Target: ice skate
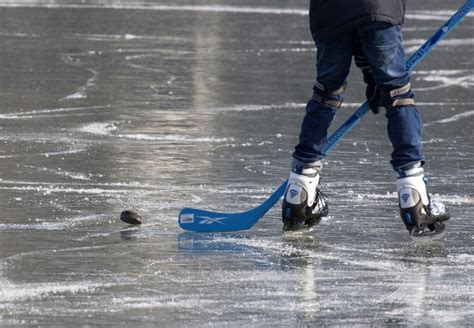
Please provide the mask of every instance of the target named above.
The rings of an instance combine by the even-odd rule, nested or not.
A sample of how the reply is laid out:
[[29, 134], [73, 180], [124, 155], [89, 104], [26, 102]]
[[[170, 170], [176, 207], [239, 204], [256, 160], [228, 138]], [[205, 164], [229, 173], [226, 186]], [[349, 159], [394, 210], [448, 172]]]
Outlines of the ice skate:
[[317, 170], [310, 168], [302, 170], [300, 174], [293, 172], [290, 175], [287, 188], [285, 194], [282, 207], [283, 231], [293, 231], [311, 227], [319, 223], [322, 217], [326, 216], [328, 212], [327, 196], [318, 189], [320, 177]]
[[445, 225], [443, 222], [449, 220], [450, 215], [446, 207], [441, 203], [435, 201], [430, 198], [426, 190], [426, 186], [423, 168], [419, 167], [403, 172], [401, 177], [397, 178], [397, 191], [399, 200], [400, 212], [401, 217], [413, 241], [425, 241], [441, 239], [444, 235], [445, 231]]

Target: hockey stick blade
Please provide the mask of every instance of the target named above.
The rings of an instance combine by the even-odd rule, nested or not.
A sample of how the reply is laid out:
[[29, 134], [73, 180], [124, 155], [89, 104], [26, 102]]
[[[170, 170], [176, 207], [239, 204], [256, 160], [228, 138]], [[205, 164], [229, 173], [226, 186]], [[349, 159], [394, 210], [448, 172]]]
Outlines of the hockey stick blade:
[[[257, 207], [248, 211], [237, 213], [222, 213], [190, 208], [185, 208], [180, 211], [178, 221], [181, 228], [185, 230], [201, 232], [220, 232], [244, 230], [251, 228], [284, 194], [286, 187], [288, 181], [286, 179], [270, 197]], [[424, 59], [431, 50], [455, 28], [474, 7], [474, 0], [468, 0], [446, 23], [411, 56], [406, 63], [408, 70], [412, 70], [416, 65]], [[368, 102], [366, 102], [358, 109], [331, 135], [325, 148], [323, 153], [328, 154], [337, 143], [351, 130], [355, 127], [369, 110]]]
[[250, 228], [281, 198], [286, 188], [287, 182], [286, 180], [268, 199], [259, 206], [251, 210], [240, 213], [222, 213], [202, 210], [189, 208], [185, 208], [180, 211], [179, 218], [179, 223], [180, 227], [186, 230], [204, 232], [219, 232], [245, 230]]

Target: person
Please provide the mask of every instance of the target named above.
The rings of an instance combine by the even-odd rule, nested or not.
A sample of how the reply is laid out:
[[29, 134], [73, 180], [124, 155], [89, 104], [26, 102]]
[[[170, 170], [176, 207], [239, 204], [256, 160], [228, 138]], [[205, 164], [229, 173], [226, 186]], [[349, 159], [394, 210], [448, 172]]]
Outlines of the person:
[[414, 94], [410, 85], [411, 73], [407, 70], [401, 30], [404, 21], [406, 0], [310, 0], [310, 29], [317, 49], [316, 62], [316, 81], [314, 85], [312, 98], [308, 101], [299, 136], [299, 143], [296, 145], [287, 186], [282, 206], [283, 230], [293, 230], [310, 227], [320, 222], [321, 218], [328, 214], [328, 198], [319, 188], [320, 174], [322, 167], [322, 160], [325, 156], [323, 151], [327, 141], [327, 131], [342, 103], [352, 60], [354, 58], [356, 66], [361, 70], [367, 87], [366, 94], [371, 109], [375, 114], [385, 107], [386, 112], [388, 136], [393, 146], [391, 157], [391, 164], [398, 175], [396, 183], [401, 218], [413, 239], [440, 239], [446, 230], [443, 221], [449, 220], [449, 212], [445, 206], [431, 199], [427, 192], [423, 166], [425, 161], [421, 148], [422, 121], [415, 105]]

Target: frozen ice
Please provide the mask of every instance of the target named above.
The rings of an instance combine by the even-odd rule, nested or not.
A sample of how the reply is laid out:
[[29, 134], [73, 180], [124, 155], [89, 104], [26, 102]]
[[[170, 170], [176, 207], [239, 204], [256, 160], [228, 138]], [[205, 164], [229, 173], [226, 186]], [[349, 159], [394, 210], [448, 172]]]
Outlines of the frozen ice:
[[[472, 215], [474, 211], [473, 164], [473, 18], [472, 14], [425, 59], [413, 74], [413, 84], [424, 123], [424, 148], [429, 191], [452, 210], [444, 241], [414, 245], [399, 218], [384, 115], [369, 115], [328, 155], [322, 176], [322, 187], [330, 198], [330, 215], [309, 233], [282, 233], [279, 203], [249, 231], [215, 234], [183, 232], [176, 223], [179, 209], [189, 206], [235, 213], [255, 207], [268, 197], [287, 176], [305, 105], [312, 91], [315, 49], [307, 25], [307, 1], [253, 0], [100, 1], [0, 0], [0, 200], [3, 207], [0, 222], [0, 326], [136, 326], [140, 327], [265, 326], [470, 326], [474, 319], [473, 289], [474, 255]], [[404, 43], [410, 55], [462, 4], [438, 0], [409, 2]], [[345, 101], [333, 125], [338, 127], [364, 100], [364, 86], [359, 72], [353, 68]], [[118, 219], [122, 209], [138, 209], [144, 217], [141, 227], [129, 227]]]

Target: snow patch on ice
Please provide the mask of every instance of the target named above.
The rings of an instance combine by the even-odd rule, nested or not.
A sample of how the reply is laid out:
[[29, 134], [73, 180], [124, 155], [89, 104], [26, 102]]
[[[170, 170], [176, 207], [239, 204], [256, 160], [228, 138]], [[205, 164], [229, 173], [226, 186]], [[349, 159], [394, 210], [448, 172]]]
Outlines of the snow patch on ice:
[[[107, 41], [111, 42], [115, 41], [132, 40], [153, 40], [174, 41], [180, 42], [188, 40], [184, 37], [172, 36], [144, 35], [139, 35], [127, 33], [125, 34], [100, 34], [94, 33], [90, 34], [86, 33], [75, 33], [73, 34], [68, 34], [68, 38], [69, 37], [80, 39], [83, 39], [91, 41]], [[131, 51], [128, 49], [121, 49], [121, 52], [126, 52]], [[148, 50], [142, 49], [145, 51], [150, 51]]]
[[462, 87], [468, 89], [472, 89], [474, 86], [474, 75], [472, 70], [435, 70], [431, 71], [419, 71], [415, 73], [418, 81], [433, 82], [438, 82], [437, 85], [421, 88], [416, 88], [417, 91], [433, 90], [442, 88], [455, 86], [456, 87]]
[[[182, 11], [203, 12], [227, 13], [258, 14], [289, 15], [308, 16], [308, 8], [286, 8], [250, 6], [214, 5], [171, 5], [135, 3], [98, 3], [66, 4], [48, 1], [40, 2], [20, 1], [1, 3], [0, 7], [31, 8], [35, 8], [39, 7], [55, 9], [81, 9], [79, 8], [94, 9], [105, 8], [119, 10], [144, 10], [167, 11]], [[443, 21], [447, 20], [453, 13], [446, 10], [433, 10], [431, 11], [409, 11], [406, 16], [410, 19], [416, 20]]]
[[7, 231], [26, 230], [45, 230], [49, 231], [62, 230], [63, 228], [58, 226], [56, 223], [40, 222], [42, 223], [26, 224], [0, 224], [0, 231]]
[[0, 231], [29, 231], [33, 230], [38, 231], [58, 231], [65, 230], [69, 231], [73, 228], [101, 224], [108, 221], [110, 219], [110, 215], [106, 214], [96, 214], [92, 215], [81, 215], [70, 217], [64, 217], [58, 218], [54, 221], [49, 221], [35, 222], [40, 220], [35, 218], [34, 223], [12, 224], [4, 223], [6, 224], [0, 224]]
[[74, 154], [80, 153], [85, 151], [85, 149], [80, 148], [82, 149], [72, 149], [61, 151], [52, 152], [34, 153], [28, 153], [30, 154], [25, 153], [12, 155], [0, 155], [0, 159], [13, 158], [23, 157], [28, 156], [28, 157], [33, 156], [42, 156], [46, 157], [55, 156], [60, 156]]
[[233, 141], [233, 138], [226, 138], [204, 137], [195, 137], [187, 135], [165, 135], [143, 134], [121, 134], [116, 137], [134, 140], [151, 141], [175, 142], [196, 143], [219, 142], [224, 142]]
[[45, 117], [50, 117], [70, 115], [71, 112], [77, 111], [81, 111], [93, 109], [97, 109], [104, 108], [110, 106], [92, 106], [88, 107], [75, 107], [65, 108], [43, 109], [37, 110], [23, 111], [5, 114], [0, 114], [0, 119], [27, 119]]
[[102, 283], [87, 281], [69, 282], [65, 284], [57, 283], [37, 283], [15, 284], [4, 279], [0, 279], [2, 302], [11, 302], [42, 299], [57, 294], [65, 294], [88, 293], [94, 292], [98, 288], [108, 287], [114, 284]]
[[314, 47], [302, 48], [301, 47], [295, 48], [281, 48], [267, 49], [263, 49], [255, 50], [258, 54], [265, 53], [288, 53], [295, 52], [299, 53], [306, 52], [316, 52], [316, 48], [313, 46]]
[[[473, 44], [474, 46], [474, 39], [472, 38], [463, 38], [461, 39], [446, 39], [442, 40], [438, 46], [439, 47], [447, 47], [451, 48], [456, 47], [472, 47]], [[405, 51], [408, 55], [417, 51], [421, 45], [423, 45], [426, 40], [422, 39], [409, 39], [404, 41], [404, 44], [406, 48]]]
[[[37, 34], [31, 34], [16, 32], [0, 32], [0, 36], [13, 37], [37, 37]], [[1, 8], [1, 3], [0, 6]]]
[[14, 186], [10, 187], [6, 186], [0, 186], [0, 190], [26, 191], [31, 191], [38, 192], [46, 194], [54, 193], [79, 194], [92, 194], [96, 195], [117, 194], [126, 194], [130, 192], [130, 190], [113, 189], [93, 188], [77, 188], [61, 186], [55, 186], [33, 185], [28, 186]]
[[422, 144], [433, 144], [447, 142], [451, 142], [446, 139], [442, 138], [431, 138], [431, 139], [423, 141]]
[[203, 300], [195, 299], [187, 297], [184, 299], [179, 299], [184, 296], [157, 296], [155, 297], [128, 297], [112, 298], [112, 306], [120, 308], [116, 310], [131, 309], [143, 309], [166, 308], [177, 308], [181, 309], [184, 308], [193, 309], [197, 307], [201, 307], [206, 308], [212, 307], [213, 304], [218, 303], [218, 301], [207, 300]]
[[474, 205], [474, 197], [469, 196], [465, 195], [444, 195], [434, 194], [432, 196], [434, 200], [437, 200], [447, 204], [460, 205]]
[[230, 242], [237, 245], [241, 245], [259, 249], [263, 249], [267, 252], [273, 252], [280, 255], [287, 256], [303, 256], [309, 258], [319, 259], [331, 261], [336, 261], [346, 265], [373, 269], [376, 270], [385, 270], [390, 271], [397, 267], [395, 263], [388, 261], [372, 260], [353, 260], [348, 257], [344, 257], [344, 254], [329, 252], [320, 252], [305, 248], [300, 248], [280, 241], [264, 240], [259, 240], [243, 238], [216, 238], [216, 241], [223, 242]]
[[452, 14], [452, 12], [450, 13], [442, 11], [415, 11], [417, 12], [408, 13], [405, 15], [407, 19], [413, 20], [432, 21], [446, 21]]
[[68, 150], [53, 152], [47, 152], [41, 153], [38, 155], [47, 157], [52, 156], [58, 156], [74, 154], [80, 153], [85, 151], [85, 149], [72, 149]]
[[[430, 106], [437, 106], [435, 107], [444, 106], [470, 106], [474, 105], [474, 102], [416, 102], [416, 105], [425, 107]], [[360, 107], [363, 103], [352, 103], [348, 102], [342, 104], [341, 107], [346, 108], [356, 108]], [[418, 88], [413, 89], [417, 91], [421, 90]], [[305, 106], [304, 104], [301, 106]]]
[[34, 2], [36, 3], [16, 1], [13, 3], [1, 3], [0, 7], [29, 8], [36, 8], [67, 9], [78, 9], [82, 8], [89, 9], [98, 9], [103, 8], [121, 10], [143, 10], [166, 11], [188, 11], [195, 12], [240, 13], [256, 14], [295, 15], [306, 16], [308, 13], [307, 9], [285, 8], [259, 7], [238, 6], [224, 5], [160, 5], [133, 3], [111, 3], [107, 4], [103, 3], [99, 4], [90, 3], [76, 4], [66, 4], [46, 2], [47, 3]]
[[[396, 200], [398, 197], [396, 192], [388, 192], [384, 194], [368, 193], [353, 195], [345, 200], [349, 202], [351, 201], [354, 202], [366, 202], [370, 200]], [[433, 194], [432, 196], [434, 200], [437, 200], [447, 204], [460, 205], [474, 205], [474, 198], [469, 196], [451, 195], [447, 195]]]
[[62, 176], [68, 177], [75, 180], [88, 181], [92, 180], [91, 179], [89, 175], [88, 177], [86, 174], [74, 172], [64, 171], [55, 171], [53, 172]]
[[117, 130], [117, 126], [113, 123], [107, 122], [102, 123], [96, 122], [85, 125], [78, 129], [81, 132], [83, 132], [91, 134], [104, 136], [111, 135], [112, 132]]
[[260, 105], [253, 104], [219, 107], [211, 110], [216, 112], [237, 111], [235, 112], [254, 111], [258, 111], [278, 109], [286, 109], [303, 108], [307, 105], [303, 103], [286, 103], [282, 104]]

